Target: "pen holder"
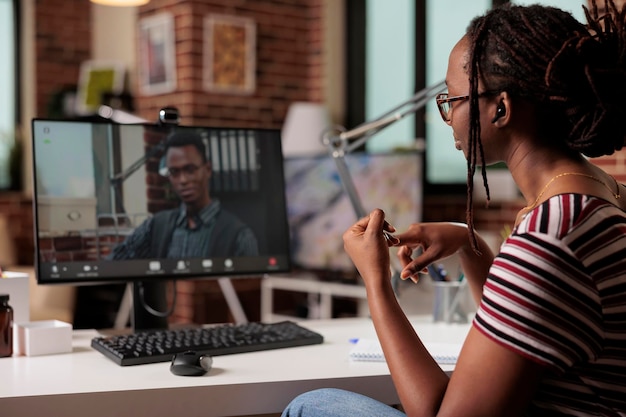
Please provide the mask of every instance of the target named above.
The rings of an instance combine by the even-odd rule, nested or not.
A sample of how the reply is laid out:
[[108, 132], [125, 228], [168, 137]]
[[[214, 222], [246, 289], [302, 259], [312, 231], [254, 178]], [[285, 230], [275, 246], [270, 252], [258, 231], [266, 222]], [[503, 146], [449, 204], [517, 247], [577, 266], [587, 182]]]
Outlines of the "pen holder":
[[458, 323], [467, 323], [467, 314], [463, 308], [462, 303], [467, 287], [466, 280], [460, 281], [436, 281], [432, 282], [434, 289], [433, 318], [433, 322]]

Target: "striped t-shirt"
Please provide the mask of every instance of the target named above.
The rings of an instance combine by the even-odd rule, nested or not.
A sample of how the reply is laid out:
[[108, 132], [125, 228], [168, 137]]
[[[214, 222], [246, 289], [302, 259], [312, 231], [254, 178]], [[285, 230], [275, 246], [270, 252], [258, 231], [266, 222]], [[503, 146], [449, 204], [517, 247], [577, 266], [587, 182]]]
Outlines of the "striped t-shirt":
[[504, 243], [490, 270], [474, 325], [481, 332], [507, 348], [548, 368], [529, 411], [531, 416], [626, 416], [626, 213], [598, 198], [573, 194], [567, 194], [552, 197], [529, 213]]

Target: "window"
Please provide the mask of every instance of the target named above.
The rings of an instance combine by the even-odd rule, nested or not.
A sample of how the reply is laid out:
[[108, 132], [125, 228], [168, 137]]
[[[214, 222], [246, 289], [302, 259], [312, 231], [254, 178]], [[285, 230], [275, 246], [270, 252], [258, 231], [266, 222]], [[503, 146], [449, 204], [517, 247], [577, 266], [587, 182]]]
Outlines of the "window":
[[[351, 128], [361, 123], [375, 119], [409, 99], [413, 94], [424, 87], [436, 84], [445, 78], [448, 56], [453, 45], [462, 35], [472, 17], [482, 13], [491, 6], [491, 0], [477, 0], [470, 2], [455, 0], [428, 0], [424, 2], [409, 0], [388, 1], [384, 0], [348, 0], [348, 92], [347, 127]], [[465, 184], [466, 173], [463, 155], [454, 148], [449, 127], [442, 122], [433, 99], [416, 117], [407, 117], [372, 137], [366, 144], [368, 152], [385, 152], [402, 147], [411, 147], [415, 138], [426, 137], [426, 156], [427, 182]], [[438, 166], [436, 170], [427, 168]]]
[[[411, 0], [367, 0], [366, 5], [366, 36], [365, 57], [366, 63], [365, 112], [366, 120], [372, 120], [386, 113], [411, 97], [415, 89], [415, 2]], [[415, 122], [409, 118], [396, 122], [367, 141], [366, 149], [371, 152], [384, 152], [395, 148], [412, 146], [415, 138]]]
[[[477, 0], [460, 2], [456, 0], [427, 0], [426, 5], [426, 33], [425, 38], [426, 52], [424, 61], [426, 68], [426, 85], [432, 85], [445, 79], [447, 68], [449, 53], [458, 40], [463, 36], [471, 20], [476, 16], [482, 14], [491, 7], [491, 0]], [[426, 143], [426, 159], [425, 164], [427, 182], [433, 185], [434, 190], [440, 189], [443, 184], [461, 184], [465, 187], [467, 176], [467, 165], [463, 154], [454, 147], [451, 128], [441, 120], [436, 104], [433, 99], [427, 106], [425, 119]]]
[[11, 185], [10, 166], [10, 158], [15, 142], [16, 123], [17, 113], [17, 97], [18, 91], [16, 74], [17, 60], [16, 9], [17, 2], [13, 0], [0, 0], [0, 117], [0, 189], [7, 189]]
[[[569, 12], [577, 19], [582, 22], [586, 22], [585, 17], [582, 6], [587, 6], [587, 0], [572, 1], [574, 0], [512, 0], [511, 2], [518, 5], [523, 5], [540, 4], [559, 8]], [[602, 4], [602, 1], [597, 4]]]

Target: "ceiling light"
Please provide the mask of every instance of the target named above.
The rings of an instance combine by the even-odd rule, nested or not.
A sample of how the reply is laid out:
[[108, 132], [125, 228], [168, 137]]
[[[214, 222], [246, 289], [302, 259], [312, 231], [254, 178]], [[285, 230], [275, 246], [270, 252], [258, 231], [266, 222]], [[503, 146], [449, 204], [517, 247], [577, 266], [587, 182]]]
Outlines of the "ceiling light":
[[129, 6], [138, 6], [146, 4], [151, 0], [91, 0], [92, 3], [109, 6], [118, 6], [122, 7]]

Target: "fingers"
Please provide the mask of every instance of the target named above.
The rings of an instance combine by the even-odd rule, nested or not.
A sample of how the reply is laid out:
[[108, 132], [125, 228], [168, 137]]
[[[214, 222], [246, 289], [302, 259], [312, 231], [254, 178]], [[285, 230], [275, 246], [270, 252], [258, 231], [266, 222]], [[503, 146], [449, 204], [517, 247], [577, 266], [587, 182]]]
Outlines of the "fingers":
[[389, 247], [398, 245], [399, 241], [392, 233], [396, 231], [395, 227], [388, 222], [384, 218], [385, 215], [383, 211], [379, 209], [375, 209], [370, 215], [370, 222], [368, 225], [368, 229], [370, 226], [373, 233], [379, 233], [379, 231], [382, 227], [382, 233]]
[[421, 247], [416, 248], [406, 245], [399, 248], [397, 255], [404, 267], [400, 274], [400, 278], [404, 280], [409, 279], [416, 283], [418, 282], [420, 273], [428, 273], [427, 267], [432, 261], [430, 254], [426, 251], [422, 251]]
[[384, 218], [385, 215], [383, 211], [379, 209], [375, 209], [368, 215], [360, 219], [348, 229], [344, 235], [344, 239], [348, 239], [352, 236], [362, 236], [367, 232], [372, 236], [377, 236], [381, 235], [383, 236], [388, 247], [396, 246], [399, 242], [397, 238], [391, 234], [396, 231], [395, 227], [389, 223]]
[[370, 228], [375, 231], [379, 230], [383, 231], [383, 224], [385, 223], [384, 216], [384, 212], [380, 209], [375, 209], [370, 213], [369, 217], [369, 221], [368, 228]]
[[398, 249], [397, 256], [404, 268], [405, 267], [413, 260], [413, 255], [414, 251], [411, 247], [404, 245], [406, 246], [402, 246]]
[[383, 229], [388, 232], [390, 233], [394, 233], [396, 230], [396, 228], [385, 220], [383, 224]]
[[359, 236], [359, 235], [363, 235], [365, 231], [369, 226], [371, 218], [371, 215], [367, 215], [357, 220], [357, 222], [352, 225], [346, 232], [347, 233], [351, 233], [351, 234]]
[[[374, 235], [381, 234], [386, 230], [395, 231], [395, 228], [387, 223], [384, 218], [384, 212], [379, 209], [374, 209], [369, 215], [364, 217], [355, 224], [363, 228], [363, 230]], [[388, 239], [386, 235], [384, 239]]]
[[410, 229], [402, 233], [398, 233], [394, 235], [398, 242], [397, 246], [411, 246], [416, 247], [421, 243], [417, 239], [415, 232]]
[[399, 240], [394, 236], [385, 230], [383, 232], [384, 237], [387, 242], [388, 246], [396, 246], [399, 242]]
[[357, 222], [353, 225], [360, 227], [364, 229], [366, 229], [371, 219], [371, 214], [369, 214], [365, 216], [357, 220]]

